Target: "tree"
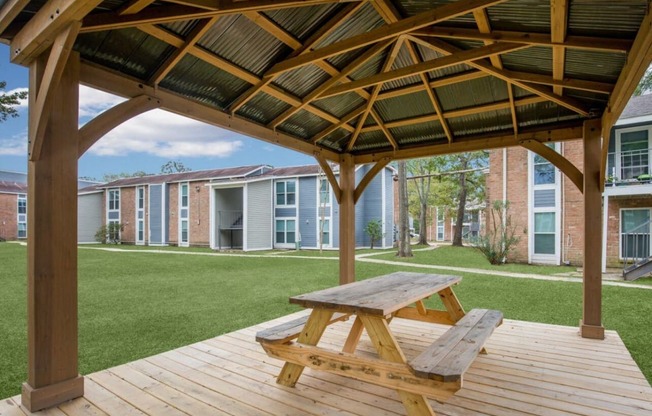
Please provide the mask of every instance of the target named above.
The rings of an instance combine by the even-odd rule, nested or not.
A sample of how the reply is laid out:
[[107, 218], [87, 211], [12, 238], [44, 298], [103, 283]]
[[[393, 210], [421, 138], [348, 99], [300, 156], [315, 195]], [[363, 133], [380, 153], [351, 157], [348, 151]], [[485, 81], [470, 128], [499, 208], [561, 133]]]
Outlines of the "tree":
[[517, 227], [512, 222], [511, 216], [509, 213], [509, 201], [494, 201], [493, 206], [489, 209], [490, 216], [485, 233], [480, 238], [477, 247], [485, 256], [491, 264], [495, 265], [504, 263], [510, 250], [519, 242], [520, 238], [516, 236]]
[[185, 166], [182, 162], [178, 161], [168, 161], [168, 162], [161, 166], [161, 174], [166, 174], [188, 172], [192, 171], [192, 169]]
[[399, 236], [397, 257], [412, 257], [412, 253], [410, 243], [408, 202], [407, 169], [405, 161], [398, 161], [398, 185], [399, 225]]
[[[8, 117], [18, 117], [19, 115], [17, 111], [14, 107], [20, 104], [20, 100], [26, 99], [28, 94], [27, 91], [19, 91], [9, 94], [4, 92], [0, 92], [0, 122], [5, 122]], [[6, 87], [6, 81], [0, 81], [0, 91], [4, 91]]]
[[373, 220], [369, 221], [365, 227], [364, 231], [369, 237], [371, 242], [370, 247], [372, 250], [374, 247], [374, 242], [379, 239], [383, 237], [382, 228], [382, 221], [378, 220]]
[[427, 236], [425, 231], [428, 225], [427, 220], [427, 210], [430, 197], [432, 174], [437, 170], [436, 158], [426, 158], [422, 159], [415, 159], [407, 162], [407, 168], [411, 176], [417, 177], [413, 181], [414, 187], [418, 198], [419, 210], [419, 237], [418, 244], [427, 245]]
[[646, 70], [646, 71], [634, 92], [634, 96], [639, 96], [648, 92], [652, 91], [652, 66]]
[[487, 165], [487, 152], [480, 151], [474, 152], [455, 154], [450, 156], [452, 170], [458, 171], [458, 185], [457, 208], [455, 226], [455, 231], [452, 244], [454, 246], [462, 246], [464, 216], [469, 195], [469, 187], [481, 188], [483, 194], [484, 188], [483, 184], [484, 176], [480, 171], [474, 171], [472, 170]]

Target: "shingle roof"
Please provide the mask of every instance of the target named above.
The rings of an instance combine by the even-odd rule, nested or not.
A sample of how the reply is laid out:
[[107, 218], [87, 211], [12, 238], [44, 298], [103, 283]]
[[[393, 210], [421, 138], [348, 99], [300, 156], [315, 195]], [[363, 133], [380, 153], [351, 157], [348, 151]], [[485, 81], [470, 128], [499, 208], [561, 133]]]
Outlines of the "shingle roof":
[[619, 120], [643, 116], [650, 115], [652, 114], [652, 93], [639, 96], [635, 96], [631, 98], [620, 117]]
[[154, 175], [139, 177], [121, 179], [98, 186], [102, 188], [115, 187], [123, 187], [147, 184], [170, 183], [176, 182], [239, 178], [245, 178], [253, 172], [269, 168], [267, 165], [252, 165], [250, 166], [232, 167], [206, 170], [202, 170], [178, 173]]
[[0, 193], [27, 193], [27, 183], [22, 183], [7, 181], [0, 181]]

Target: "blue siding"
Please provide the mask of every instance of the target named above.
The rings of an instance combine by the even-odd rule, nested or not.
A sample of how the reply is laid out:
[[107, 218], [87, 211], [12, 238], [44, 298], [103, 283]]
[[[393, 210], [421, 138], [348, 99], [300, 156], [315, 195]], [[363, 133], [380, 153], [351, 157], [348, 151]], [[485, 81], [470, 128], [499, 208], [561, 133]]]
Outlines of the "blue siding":
[[170, 202], [169, 204], [170, 196], [170, 187], [164, 184], [165, 194], [164, 219], [163, 217], [164, 223], [164, 237], [162, 243], [168, 244], [169, 240], [170, 221], [170, 217], [169, 213], [170, 209]]
[[385, 229], [385, 245], [389, 247], [393, 245], [394, 212], [394, 187], [393, 174], [390, 169], [384, 169], [385, 181]]
[[162, 185], [149, 185], [149, 221], [150, 235], [149, 242], [152, 244], [162, 244], [162, 215], [161, 211], [162, 207], [161, 205], [162, 201]]
[[275, 216], [278, 217], [296, 217], [296, 208], [276, 208], [275, 211]]
[[[368, 235], [364, 233], [364, 229], [369, 222], [373, 220], [382, 220], [382, 177], [383, 171], [382, 173], [377, 174], [364, 191], [361, 199], [364, 199], [364, 210], [363, 223], [360, 224], [363, 231], [363, 246], [371, 246], [371, 240]], [[375, 246], [380, 246], [382, 242], [379, 240], [375, 241]]]
[[[365, 237], [364, 228], [366, 224], [365, 219], [365, 213], [366, 205], [364, 196], [364, 192], [358, 201], [355, 208], [355, 231], [356, 247], [364, 245]], [[355, 181], [357, 186], [365, 175], [369, 169], [369, 165], [364, 165], [356, 171], [356, 175]]]
[[303, 177], [299, 179], [299, 186], [300, 190], [299, 197], [299, 216], [298, 220], [299, 226], [299, 231], [301, 235], [302, 246], [307, 247], [317, 247], [318, 243], [317, 233], [318, 221], [316, 213], [317, 203], [317, 192], [316, 185], [317, 181], [316, 177]]
[[[333, 196], [333, 203], [332, 214], [333, 214], [331, 218], [332, 226], [331, 246], [335, 248], [339, 247], [339, 213], [340, 209], [339, 205]], [[339, 183], [339, 175], [336, 175], [336, 179], [337, 179]]]

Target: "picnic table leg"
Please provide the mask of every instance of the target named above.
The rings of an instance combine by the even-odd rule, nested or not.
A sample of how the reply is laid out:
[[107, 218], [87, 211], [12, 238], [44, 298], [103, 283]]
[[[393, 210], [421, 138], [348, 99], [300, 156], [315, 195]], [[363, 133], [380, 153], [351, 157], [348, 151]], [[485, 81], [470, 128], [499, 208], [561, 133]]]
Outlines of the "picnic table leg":
[[455, 322], [459, 321], [461, 319], [465, 316], [465, 312], [458, 299], [451, 288], [448, 287], [438, 292], [439, 295], [442, 302], [449, 314], [451, 319]]
[[[389, 329], [388, 321], [381, 317], [373, 316], [359, 315], [369, 336], [379, 355], [383, 359], [391, 362], [406, 363], [406, 359], [395, 338]], [[433, 416], [435, 415], [427, 399], [422, 395], [411, 393], [401, 390], [397, 390], [402, 402], [406, 409], [409, 416]]]
[[[305, 325], [303, 330], [296, 341], [306, 345], [316, 346], [325, 330], [333, 314], [332, 311], [321, 309], [313, 309]], [[277, 383], [290, 387], [294, 387], [305, 367], [297, 364], [286, 362], [277, 378]]]
[[360, 318], [360, 317], [356, 316], [356, 318], [352, 326], [344, 346], [342, 351], [348, 353], [354, 353], [364, 329], [364, 327]]

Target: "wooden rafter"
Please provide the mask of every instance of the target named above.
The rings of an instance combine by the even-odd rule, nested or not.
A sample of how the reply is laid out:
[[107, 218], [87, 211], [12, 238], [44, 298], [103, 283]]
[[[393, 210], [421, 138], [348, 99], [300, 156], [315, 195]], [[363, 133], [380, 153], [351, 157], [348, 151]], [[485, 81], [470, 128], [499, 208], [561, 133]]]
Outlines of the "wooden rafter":
[[46, 130], [53, 110], [54, 99], [60, 79], [66, 66], [81, 24], [77, 21], [71, 23], [68, 27], [58, 34], [52, 45], [48, 58], [47, 63], [38, 87], [38, 92], [33, 102], [35, 104], [29, 108], [29, 161], [39, 160]]
[[[202, 48], [193, 45], [188, 49], [188, 53], [198, 58], [251, 84], [256, 84], [262, 80], [259, 77]], [[138, 28], [141, 30], [175, 47], [180, 48], [184, 45], [184, 40], [178, 36], [167, 31], [157, 26], [151, 25], [145, 25]], [[297, 106], [301, 104], [301, 100], [272, 85], [267, 85], [261, 90], [274, 97], [293, 106]], [[332, 123], [338, 123], [339, 119], [329, 113], [314, 106], [308, 105], [306, 110]]]
[[167, 75], [195, 45], [213, 26], [220, 17], [214, 17], [198, 22], [186, 38], [182, 46], [175, 51], [157, 70], [150, 78], [150, 84], [158, 85]]
[[340, 155], [330, 150], [321, 148], [301, 139], [279, 132], [275, 132], [261, 125], [216, 109], [212, 107], [175, 94], [160, 88], [154, 88], [143, 84], [138, 80], [87, 64], [82, 64], [80, 78], [82, 83], [91, 87], [104, 91], [108, 91], [121, 96], [131, 98], [144, 94], [159, 100], [161, 109], [190, 117], [197, 120], [256, 138], [269, 143], [279, 145], [305, 154], [312, 155], [316, 152], [320, 153], [326, 158], [333, 161], [339, 161]]
[[533, 46], [542, 46], [546, 47], [557, 46], [562, 46], [569, 49], [578, 49], [607, 52], [625, 53], [629, 51], [632, 45], [631, 40], [600, 37], [578, 36], [568, 35], [563, 42], [557, 43], [552, 41], [550, 35], [541, 33], [498, 30], [493, 30], [489, 33], [484, 33], [479, 30], [466, 28], [446, 27], [440, 25], [413, 31], [411, 34], [415, 36], [473, 40], [499, 42], [520, 43], [524, 43]]
[[503, 73], [514, 80], [559, 87], [569, 88], [605, 94], [609, 94], [613, 91], [614, 85], [610, 83], [587, 80], [568, 78], [557, 80], [552, 77], [545, 75], [526, 72], [503, 70]]
[[343, 117], [339, 123], [330, 126], [314, 136], [311, 143], [315, 144], [335, 131], [340, 128], [343, 128], [344, 124], [346, 124], [364, 112], [367, 104], [363, 104], [349, 113]]
[[536, 153], [550, 162], [555, 166], [573, 182], [580, 192], [583, 192], [583, 186], [584, 180], [582, 172], [566, 158], [554, 150], [540, 142], [535, 140], [524, 140], [519, 144], [523, 147], [535, 153]]
[[10, 47], [10, 57], [13, 63], [27, 65], [51, 46], [58, 34], [65, 30], [72, 22], [80, 20], [97, 6], [102, 0], [92, 0], [81, 2], [74, 0], [63, 0], [59, 1], [48, 1], [20, 30], [12, 39]]
[[387, 139], [390, 143], [392, 147], [396, 150], [398, 149], [398, 144], [396, 140], [393, 136], [386, 124], [382, 119], [375, 109], [372, 106], [370, 114], [376, 122], [378, 127], [380, 128]]
[[138, 13], [154, 2], [154, 0], [131, 0], [122, 7], [118, 9], [117, 14], [120, 15], [126, 15]]
[[278, 74], [310, 64], [316, 61], [321, 60], [388, 39], [408, 33], [414, 30], [428, 26], [466, 14], [478, 8], [487, 7], [502, 2], [506, 0], [462, 0], [440, 6], [432, 10], [389, 24], [359, 35], [353, 36], [303, 55], [280, 62], [270, 69], [269, 74]]
[[140, 95], [123, 102], [111, 108], [100, 114], [85, 124], [79, 131], [78, 157], [81, 157], [94, 143], [116, 127], [128, 120], [140, 114], [160, 106], [160, 101], [146, 95]]
[[368, 171], [358, 184], [355, 189], [354, 194], [354, 203], [357, 203], [359, 199], [362, 195], [364, 191], [378, 173], [384, 169], [391, 160], [391, 158], [384, 158], [375, 163], [373, 167]]
[[335, 176], [331, 167], [328, 162], [321, 153], [315, 153], [314, 156], [321, 168], [330, 184], [337, 202], [340, 203], [342, 194], [339, 184]]
[[[551, 0], [551, 39], [553, 43], [563, 44], [565, 40], [567, 29], [568, 7], [568, 0]], [[553, 73], [553, 79], [560, 80], [564, 78], [565, 56], [565, 48], [562, 46], [552, 46]], [[564, 89], [560, 86], [554, 86], [553, 90], [555, 94], [562, 95]]]
[[[332, 3], [334, 0], [270, 0], [226, 1], [221, 0], [215, 3], [221, 5], [213, 10], [185, 5], [176, 4], [147, 8], [138, 13], [126, 15], [119, 15], [113, 12], [93, 14], [84, 18], [81, 33], [120, 29], [139, 26], [146, 24], [160, 24], [178, 21], [201, 19], [210, 17], [256, 11], [274, 10], [297, 7], [302, 7]], [[348, 1], [360, 1], [358, 0], [344, 0]]]
[[23, 9], [29, 2], [29, 0], [8, 0], [0, 9], [0, 35], [10, 26], [13, 21]]
[[[474, 11], [473, 15], [480, 32], [486, 34], [491, 33], [492, 29], [488, 15], [485, 9]], [[514, 103], [514, 97], [513, 86], [509, 83], [505, 83], [510, 103], [510, 110], [514, 134], [518, 134], [518, 121], [516, 111], [516, 107]], [[492, 56], [490, 59], [492, 65], [500, 70], [504, 69], [502, 60], [500, 56]], [[486, 40], [483, 42], [487, 45], [494, 43], [493, 41]]]
[[[288, 58], [301, 55], [310, 51], [312, 47], [316, 45], [332, 33], [338, 27], [359, 9], [365, 3], [352, 3], [346, 6], [335, 16], [319, 28], [314, 34], [309, 37], [303, 45], [291, 53]], [[264, 74], [261, 80], [234, 101], [229, 108], [232, 114], [234, 113], [274, 80], [277, 77]]]
[[[346, 150], [350, 151], [353, 147], [359, 136], [362, 128], [368, 117], [372, 109], [376, 99], [381, 89], [383, 84], [379, 84], [374, 87], [370, 98], [366, 104], [366, 108], [359, 119], [354, 132], [353, 133], [346, 146]], [[383, 73], [390, 70], [403, 44], [403, 38], [398, 38], [390, 52], [386, 58], [380, 73]], [[386, 135], [390, 143], [396, 143], [387, 130]], [[380, 126], [383, 122], [379, 117], [376, 121]]]
[[466, 50], [459, 50], [454, 53], [444, 57], [409, 66], [392, 71], [375, 75], [361, 79], [345, 84], [341, 84], [331, 88], [321, 96], [324, 97], [337, 95], [379, 84], [416, 75], [434, 70], [448, 67], [464, 63], [473, 64], [473, 61], [478, 60], [496, 54], [504, 53], [528, 47], [527, 45], [502, 43], [497, 43], [492, 45]]
[[[476, 61], [472, 62], [467, 62], [468, 65], [488, 73], [496, 77], [547, 99], [571, 110], [583, 116], [589, 115], [589, 110], [583, 102], [569, 97], [562, 97], [556, 94], [549, 88], [520, 81], [510, 78], [505, 71], [494, 67], [490, 64], [482, 61]], [[445, 54], [452, 54], [459, 53], [461, 49], [446, 42], [440, 40], [430, 39], [423, 44]], [[490, 46], [499, 45], [496, 44]]]
[[275, 128], [284, 121], [304, 108], [316, 99], [320, 98], [323, 93], [333, 86], [341, 82], [342, 79], [361, 67], [366, 63], [385, 49], [395, 40], [392, 39], [378, 43], [357, 58], [340, 71], [339, 75], [332, 77], [320, 85], [308, 94], [302, 101], [300, 105], [289, 109], [274, 119], [267, 126]]
[[576, 140], [582, 137], [582, 122], [576, 122], [566, 126], [560, 126], [554, 129], [538, 129], [526, 132], [521, 131], [517, 134], [504, 134], [490, 135], [482, 137], [458, 139], [452, 143], [446, 143], [423, 146], [407, 147], [396, 151], [392, 150], [386, 151], [376, 151], [372, 153], [355, 155], [355, 164], [363, 164], [375, 162], [387, 157], [397, 160], [473, 151], [518, 146], [525, 140], [535, 140], [543, 142]]
[[[439, 78], [432, 80], [429, 84], [430, 88], [436, 88], [447, 85], [450, 85], [490, 76], [490, 75], [481, 71], [472, 70], [462, 73]], [[428, 87], [420, 83], [381, 92], [377, 98], [377, 100], [383, 100], [418, 92], [423, 91]]]

